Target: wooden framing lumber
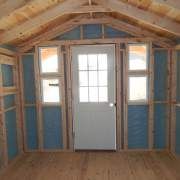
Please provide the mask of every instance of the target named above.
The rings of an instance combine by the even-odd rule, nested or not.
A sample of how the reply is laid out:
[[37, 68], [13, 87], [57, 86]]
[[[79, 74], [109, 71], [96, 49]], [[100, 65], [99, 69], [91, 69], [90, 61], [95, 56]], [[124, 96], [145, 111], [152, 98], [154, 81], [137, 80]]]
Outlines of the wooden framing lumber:
[[59, 17], [65, 14], [71, 13], [76, 9], [78, 8], [85, 3], [86, 3], [86, 0], [78, 0], [75, 4], [74, 0], [67, 0], [50, 9], [39, 15], [34, 17], [35, 18], [30, 19], [19, 25], [3, 33], [0, 38], [1, 38], [1, 44], [6, 43], [23, 36], [29, 32]]
[[180, 1], [178, 0], [153, 0], [153, 2], [158, 3], [158, 4], [167, 6], [171, 7], [175, 9], [178, 9], [179, 11], [180, 7]]
[[17, 54], [15, 52], [7, 49], [3, 48], [0, 47], [0, 54], [6, 55], [9, 56], [15, 56]]
[[15, 65], [15, 62], [14, 57], [7, 56], [2, 54], [0, 54], [0, 64], [14, 65]]
[[96, 4], [97, 3], [104, 6], [105, 7], [109, 8], [114, 11], [127, 16], [131, 18], [135, 19], [143, 23], [151, 26], [174, 34], [178, 36], [180, 36], [180, 30], [179, 32], [180, 26], [180, 24], [177, 23], [167, 18], [166, 19], [149, 11], [145, 10], [139, 8], [123, 2], [122, 1], [114, 0], [96, 0]]

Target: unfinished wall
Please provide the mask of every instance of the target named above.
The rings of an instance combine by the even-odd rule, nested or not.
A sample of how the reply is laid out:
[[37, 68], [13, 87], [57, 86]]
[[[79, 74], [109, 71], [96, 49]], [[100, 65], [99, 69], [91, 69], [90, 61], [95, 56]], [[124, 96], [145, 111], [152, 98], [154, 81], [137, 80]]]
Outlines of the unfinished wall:
[[[127, 146], [128, 149], [148, 149], [150, 146], [149, 129], [150, 123], [150, 107], [153, 107], [152, 114], [153, 114], [152, 140], [153, 142], [152, 147], [158, 149], [165, 149], [168, 145], [168, 129], [167, 125], [168, 119], [168, 90], [167, 92], [168, 84], [168, 51], [165, 49], [153, 48], [152, 58], [148, 59], [150, 63], [153, 64], [152, 71], [154, 77], [154, 81], [152, 87], [154, 87], [153, 96], [151, 100], [152, 104], [134, 105], [128, 105], [127, 112], [127, 119], [123, 119], [121, 132], [126, 132], [124, 124], [127, 120], [127, 139], [128, 139]], [[34, 64], [36, 60], [34, 51], [30, 54], [26, 54], [22, 56], [22, 62], [24, 94], [23, 97], [24, 109], [25, 143], [27, 151], [42, 149], [47, 150], [57, 150], [64, 149], [63, 136], [63, 125], [62, 109], [58, 106], [43, 106], [39, 109], [37, 106], [38, 98], [36, 95], [34, 68]], [[87, 39], [108, 38], [112, 38], [133, 37], [133, 36], [122, 31], [120, 31], [108, 26], [104, 26], [102, 32], [102, 26], [98, 24], [94, 25], [83, 25], [82, 27], [78, 27], [62, 35], [56, 37], [54, 40], [74, 40]], [[123, 53], [123, 61], [126, 61], [125, 55], [126, 51], [126, 43], [121, 43], [121, 50]], [[122, 87], [125, 85], [122, 84], [122, 80], [120, 83]], [[124, 142], [122, 142], [123, 147], [125, 147]], [[121, 133], [123, 137], [124, 139], [124, 133]], [[121, 69], [122, 73], [125, 70]]]
[[7, 166], [12, 160], [20, 154], [22, 153], [22, 142], [21, 129], [22, 131], [21, 125], [20, 106], [19, 91], [18, 72], [17, 59], [14, 52], [11, 51], [3, 48], [0, 48], [0, 101], [1, 104], [0, 109], [0, 169]]
[[177, 79], [176, 83], [177, 81], [176, 96], [176, 104], [177, 102], [176, 107], [176, 121], [175, 125], [176, 123], [175, 136], [175, 152], [180, 155], [180, 51], [177, 51], [176, 57], [177, 57], [176, 65], [177, 69], [176, 67], [177, 71]]

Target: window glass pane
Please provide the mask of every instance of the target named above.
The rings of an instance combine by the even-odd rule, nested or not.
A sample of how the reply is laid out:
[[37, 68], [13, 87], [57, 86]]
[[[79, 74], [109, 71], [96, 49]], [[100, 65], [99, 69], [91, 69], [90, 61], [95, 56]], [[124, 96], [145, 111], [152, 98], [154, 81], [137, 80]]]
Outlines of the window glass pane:
[[80, 103], [81, 102], [88, 102], [88, 87], [80, 87], [79, 92]]
[[88, 62], [89, 70], [97, 70], [97, 55], [95, 54], [88, 54]]
[[129, 100], [132, 101], [142, 101], [147, 100], [147, 77], [129, 77]]
[[88, 86], [88, 72], [86, 71], [79, 71], [79, 85], [82, 86]]
[[42, 83], [43, 89], [42, 87], [43, 93], [43, 102], [52, 102], [50, 103], [58, 102], [60, 101], [59, 90], [59, 80], [57, 79], [44, 79], [43, 78]]
[[99, 87], [99, 102], [107, 102], [108, 100], [107, 87]]
[[89, 87], [89, 101], [92, 102], [98, 102], [98, 87]]
[[107, 71], [100, 71], [98, 72], [99, 74], [98, 73], [99, 82], [99, 86], [107, 86]]
[[101, 70], [107, 70], [107, 54], [99, 54], [98, 57], [98, 69]]
[[87, 70], [87, 55], [78, 55], [79, 71], [80, 70]]
[[146, 70], [147, 68], [147, 45], [129, 45], [129, 70]]
[[97, 86], [97, 71], [89, 71], [89, 86]]
[[44, 48], [40, 48], [40, 53], [41, 65], [41, 69], [43, 73], [58, 72], [58, 52], [57, 47], [50, 47], [46, 48], [42, 47]]

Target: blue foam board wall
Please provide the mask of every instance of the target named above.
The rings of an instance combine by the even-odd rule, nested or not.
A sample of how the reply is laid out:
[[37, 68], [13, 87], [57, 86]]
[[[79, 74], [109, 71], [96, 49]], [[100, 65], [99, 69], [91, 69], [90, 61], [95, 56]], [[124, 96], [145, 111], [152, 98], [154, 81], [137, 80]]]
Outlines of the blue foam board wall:
[[88, 25], [83, 25], [83, 38], [86, 39], [93, 39], [102, 38], [102, 28], [101, 24], [86, 24]]
[[17, 134], [16, 117], [16, 113], [15, 109], [13, 110], [12, 110], [5, 112], [5, 116], [6, 128], [7, 138], [7, 142], [8, 156], [9, 160], [11, 160], [17, 156], [18, 152]]
[[2, 77], [3, 85], [4, 87], [13, 86], [14, 82], [13, 81], [13, 66], [9, 65], [2, 64], [1, 66], [2, 70], [1, 68], [2, 72]]
[[156, 50], [154, 56], [154, 100], [157, 101], [165, 101], [167, 98], [167, 80], [168, 70], [167, 72], [168, 64], [168, 54], [167, 50]]
[[62, 149], [63, 147], [62, 129], [62, 123], [61, 108], [59, 107], [53, 106], [49, 107], [45, 106], [42, 108], [43, 120], [43, 126], [44, 148], [47, 149]]
[[37, 116], [36, 107], [34, 106], [32, 107], [26, 107], [25, 110], [25, 117], [26, 131], [26, 135], [27, 147], [29, 150], [33, 150], [38, 149], [38, 133]]
[[148, 106], [146, 105], [129, 105], [128, 108], [128, 148], [131, 149], [144, 149], [148, 148]]
[[35, 94], [35, 85], [34, 64], [34, 56], [33, 54], [31, 55], [23, 55], [22, 57], [23, 71], [24, 87], [24, 97], [25, 103], [27, 103], [31, 104], [35, 103], [36, 99]]
[[5, 109], [15, 106], [15, 96], [13, 93], [12, 95], [8, 95], [4, 96], [4, 107]]
[[155, 104], [154, 107], [154, 147], [157, 149], [161, 149], [166, 148], [166, 129], [167, 115], [166, 111], [167, 113], [167, 105], [165, 104]]

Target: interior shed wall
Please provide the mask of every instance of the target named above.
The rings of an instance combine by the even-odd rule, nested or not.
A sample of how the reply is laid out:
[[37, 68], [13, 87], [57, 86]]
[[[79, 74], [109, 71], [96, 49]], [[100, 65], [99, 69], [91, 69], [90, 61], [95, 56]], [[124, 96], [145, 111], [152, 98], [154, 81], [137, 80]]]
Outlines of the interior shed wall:
[[[22, 57], [22, 64], [24, 88], [24, 97], [23, 95], [24, 102], [25, 122], [24, 120], [25, 128], [25, 145], [28, 151], [39, 149], [41, 144], [44, 150], [57, 150], [66, 149], [63, 145], [63, 130], [61, 108], [55, 106], [51, 107], [46, 105], [47, 106], [42, 106], [41, 113], [42, 113], [40, 117], [37, 105], [38, 98], [35, 95], [36, 87], [34, 71], [34, 64], [38, 59], [34, 52], [30, 54], [24, 54]], [[168, 102], [168, 68], [169, 64], [168, 60], [168, 49], [163, 49], [155, 48], [152, 50], [154, 59], [152, 57], [150, 60], [150, 64], [154, 67], [152, 68], [154, 76], [154, 96], [152, 101], [154, 105], [153, 112], [153, 127], [152, 131], [154, 131], [153, 136], [153, 148], [158, 149], [163, 149], [167, 148], [168, 144], [167, 136], [168, 132], [167, 121], [168, 123], [168, 110], [167, 112], [168, 105], [167, 100]], [[150, 121], [149, 117], [150, 103], [142, 105], [129, 105], [127, 110], [128, 114], [127, 119], [128, 143], [128, 149], [149, 149], [149, 121]], [[104, 31], [102, 31], [102, 26], [98, 24], [94, 25], [83, 25], [82, 28], [78, 27], [62, 35], [56, 37], [54, 40], [77, 40], [84, 39], [107, 38], [132, 37], [131, 35], [125, 32], [114, 29], [108, 26], [104, 26]], [[125, 45], [122, 44], [123, 52], [126, 53]], [[126, 126], [122, 126], [121, 132], [127, 132], [124, 128]], [[39, 121], [42, 121], [42, 129], [39, 125]], [[122, 125], [126, 120], [124, 119]]]
[[[2, 49], [1, 47], [0, 52], [0, 60], [1, 58], [0, 65], [0, 94], [1, 92], [0, 101], [0, 135], [0, 170], [1, 170], [5, 167], [13, 160], [19, 155], [22, 153], [22, 139], [21, 132], [22, 130], [20, 120], [21, 122], [20, 111], [19, 86], [17, 79], [18, 77], [18, 71], [17, 58], [14, 53], [14, 52], [9, 51], [6, 49]], [[6, 53], [10, 52], [10, 54]]]

